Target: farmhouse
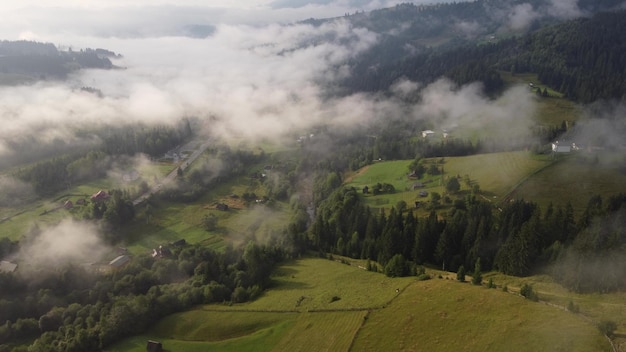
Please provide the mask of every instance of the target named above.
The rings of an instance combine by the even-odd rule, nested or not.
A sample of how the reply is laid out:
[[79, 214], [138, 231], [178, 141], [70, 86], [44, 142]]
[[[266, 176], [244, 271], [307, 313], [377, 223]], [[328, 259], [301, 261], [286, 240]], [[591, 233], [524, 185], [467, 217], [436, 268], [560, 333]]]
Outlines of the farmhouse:
[[150, 340], [147, 341], [146, 351], [149, 352], [163, 352], [163, 347], [161, 342]]
[[100, 202], [106, 200], [110, 197], [108, 193], [105, 191], [101, 190], [91, 196], [91, 201], [94, 202]]
[[572, 146], [568, 145], [559, 144], [559, 142], [557, 141], [553, 143], [552, 144], [552, 152], [557, 153], [570, 153], [572, 149]]
[[66, 209], [71, 209], [73, 208], [73, 204], [71, 200], [68, 200], [64, 202], [63, 207]]
[[0, 261], [0, 272], [5, 273], [9, 273], [14, 272], [17, 268], [17, 264], [7, 261], [3, 261]]
[[126, 255], [120, 255], [114, 259], [109, 262], [109, 266], [114, 269], [117, 269], [122, 267], [127, 264], [130, 260], [130, 256]]
[[186, 240], [184, 239], [180, 239], [176, 241], [175, 241], [170, 244], [171, 246], [178, 247], [186, 245]]
[[415, 182], [417, 183], [413, 183], [412, 188], [414, 190], [421, 189], [419, 188], [424, 188], [424, 184], [420, 182]]
[[435, 132], [431, 130], [425, 130], [421, 132], [423, 138], [427, 138], [431, 137], [435, 135]]
[[172, 252], [167, 247], [163, 247], [162, 245], [157, 249], [153, 249], [152, 257], [155, 258], [162, 258], [166, 257], [171, 256]]

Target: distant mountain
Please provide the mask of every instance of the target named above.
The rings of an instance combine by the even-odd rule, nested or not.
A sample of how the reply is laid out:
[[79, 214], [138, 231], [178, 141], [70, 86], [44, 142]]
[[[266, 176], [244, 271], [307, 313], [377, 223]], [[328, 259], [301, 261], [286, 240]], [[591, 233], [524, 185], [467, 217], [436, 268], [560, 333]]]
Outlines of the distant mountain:
[[404, 4], [391, 8], [345, 17], [356, 26], [361, 26], [380, 34], [381, 38], [378, 44], [350, 63], [353, 75], [343, 83], [346, 92], [363, 91], [384, 91], [400, 78], [406, 78], [426, 84], [445, 75], [460, 84], [482, 80], [488, 93], [496, 91], [502, 86], [497, 70], [538, 73], [542, 82], [576, 100], [583, 102], [622, 97], [626, 91], [625, 79], [626, 55], [624, 33], [626, 33], [626, 12], [622, 10], [600, 11], [621, 7], [623, 1], [580, 1], [575, 13], [593, 16], [564, 21], [557, 12], [537, 17], [523, 28], [514, 29], [511, 25], [511, 10], [520, 5], [535, 12], [551, 7], [550, 1], [505, 1], [486, 0], [481, 1], [425, 6]]
[[30, 41], [0, 41], [0, 85], [13, 84], [45, 79], [65, 79], [72, 71], [88, 68], [111, 69], [115, 68], [110, 59], [120, 57], [120, 55], [105, 49], [87, 49], [76, 51], [62, 51], [50, 43], [42, 43]]

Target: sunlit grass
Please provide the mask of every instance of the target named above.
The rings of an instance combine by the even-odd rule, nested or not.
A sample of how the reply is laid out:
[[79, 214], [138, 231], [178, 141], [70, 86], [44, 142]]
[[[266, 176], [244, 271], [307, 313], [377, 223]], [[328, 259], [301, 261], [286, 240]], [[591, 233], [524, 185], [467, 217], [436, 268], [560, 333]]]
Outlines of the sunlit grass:
[[454, 350], [473, 351], [603, 351], [610, 349], [608, 343], [593, 325], [569, 312], [530, 301], [502, 291], [475, 286], [453, 280], [434, 279], [410, 285], [387, 309], [373, 311], [358, 334], [352, 349], [360, 351], [365, 350], [379, 351], [386, 350], [450, 351]]

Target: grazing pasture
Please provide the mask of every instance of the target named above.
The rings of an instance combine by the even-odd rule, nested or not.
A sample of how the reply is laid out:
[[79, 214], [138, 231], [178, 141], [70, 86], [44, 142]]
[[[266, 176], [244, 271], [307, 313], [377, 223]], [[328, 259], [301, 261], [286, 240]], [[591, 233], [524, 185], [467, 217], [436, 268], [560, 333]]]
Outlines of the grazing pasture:
[[610, 349], [609, 344], [593, 325], [567, 311], [530, 301], [514, 294], [458, 282], [454, 280], [435, 279], [412, 284], [386, 309], [373, 311], [358, 334], [353, 347], [353, 351], [458, 351], [606, 351]]
[[[558, 306], [527, 300], [517, 294], [523, 280], [529, 280], [538, 291], [541, 299], [556, 304], [573, 298], [584, 309], [597, 309], [601, 303], [593, 298], [573, 295], [541, 276], [521, 279], [497, 274], [486, 273], [500, 288], [494, 289], [457, 282], [453, 273], [428, 270], [433, 279], [419, 282], [415, 277], [401, 278], [388, 278], [379, 273], [366, 272], [357, 266], [319, 258], [305, 258], [281, 265], [274, 273], [273, 286], [255, 301], [242, 304], [217, 304], [200, 306], [193, 310], [172, 315], [158, 322], [148, 333], [128, 339], [112, 347], [110, 351], [131, 352], [144, 350], [147, 339], [162, 341], [166, 350], [177, 351], [418, 351], [448, 351], [453, 350], [474, 351], [495, 350], [518, 351], [605, 351], [610, 349], [608, 342], [598, 331], [593, 323]], [[610, 303], [623, 307], [617, 296]], [[615, 318], [605, 313], [596, 317], [604, 319]], [[501, 285], [510, 286], [509, 292], [502, 292]]]

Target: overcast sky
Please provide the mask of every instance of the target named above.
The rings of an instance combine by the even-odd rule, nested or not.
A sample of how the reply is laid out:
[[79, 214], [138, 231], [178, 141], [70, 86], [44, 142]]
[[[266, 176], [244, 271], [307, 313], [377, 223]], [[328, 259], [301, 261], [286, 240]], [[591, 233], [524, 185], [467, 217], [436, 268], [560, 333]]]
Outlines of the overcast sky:
[[[0, 8], [3, 14], [3, 20], [0, 24], [0, 35], [5, 39], [43, 39], [64, 36], [80, 35], [129, 37], [173, 35], [179, 33], [184, 26], [195, 24], [205, 25], [236, 24], [258, 25], [273, 23], [291, 23], [313, 17], [318, 18], [336, 17], [357, 11], [367, 11], [378, 8], [393, 6], [404, 1], [400, 0], [210, 0], [153, 0], [22, 0], [18, 1], [2, 1]], [[416, 0], [415, 4], [444, 2], [440, 0]]]

